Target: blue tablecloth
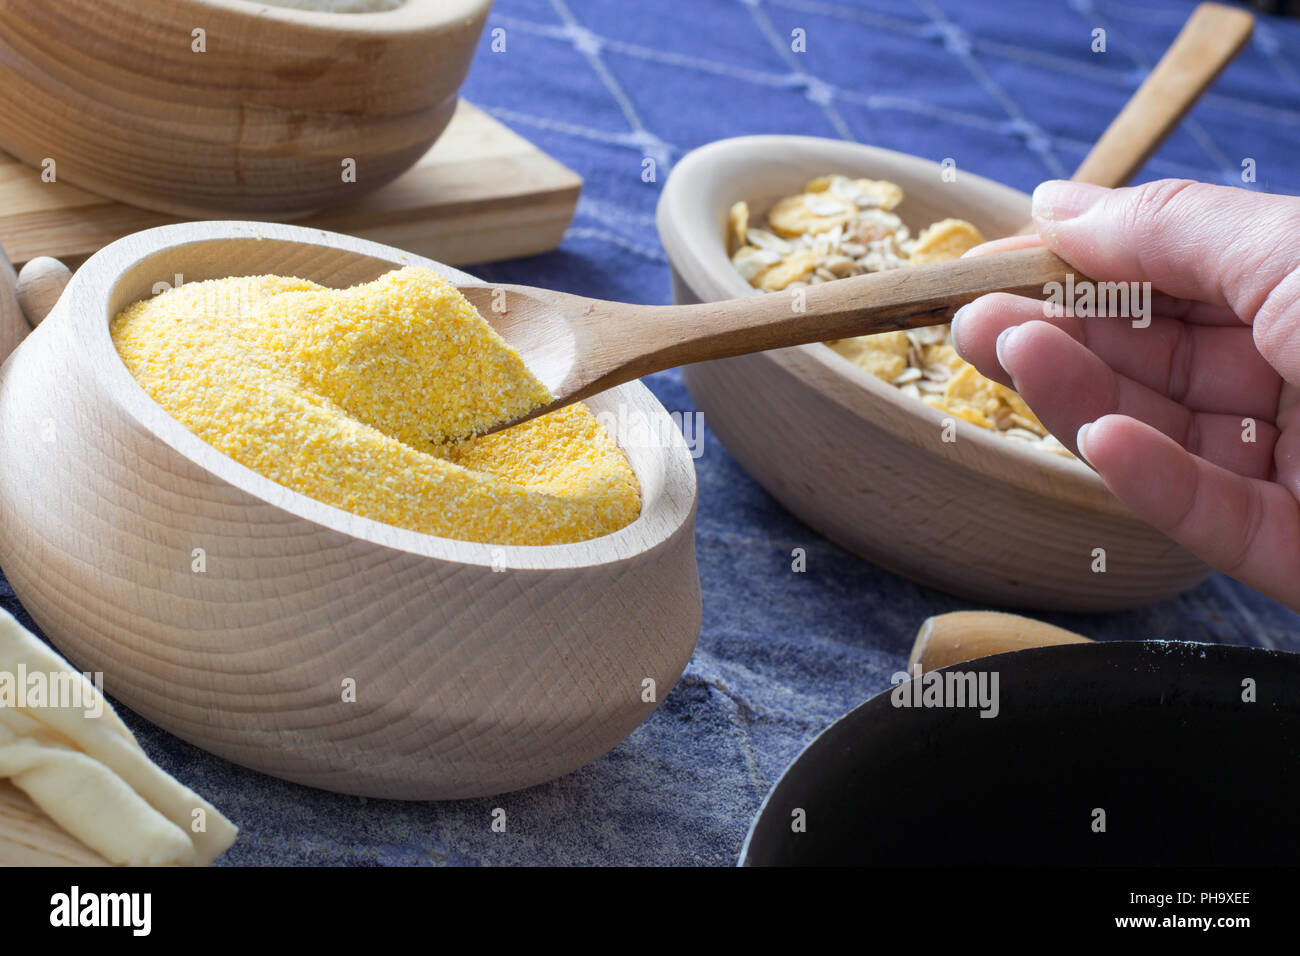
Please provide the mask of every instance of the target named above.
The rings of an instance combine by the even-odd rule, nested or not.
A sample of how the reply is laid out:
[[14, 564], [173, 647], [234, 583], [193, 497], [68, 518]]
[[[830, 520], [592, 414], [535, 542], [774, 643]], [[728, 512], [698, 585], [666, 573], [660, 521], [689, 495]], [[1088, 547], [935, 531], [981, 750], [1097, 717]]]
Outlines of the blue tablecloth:
[[[526, 283], [611, 299], [655, 303], [669, 300], [668, 268], [653, 225], [654, 204], [673, 162], [694, 147], [725, 136], [774, 132], [843, 137], [938, 159], [1023, 189], [1072, 170], [1174, 36], [1193, 4], [1176, 0], [1125, 2], [809, 0], [498, 0], [464, 92], [467, 97], [581, 173], [586, 182], [575, 220], [558, 252], [471, 270], [493, 281]], [[338, 796], [273, 780], [203, 753], [127, 712], [122, 714], [151, 756], [224, 810], [242, 829], [227, 864], [732, 864], [760, 800], [791, 758], [833, 719], [889, 685], [924, 617], [970, 605], [874, 568], [817, 536], [765, 495], [707, 431], [698, 468], [700, 491], [697, 539], [704, 604], [703, 631], [686, 674], [652, 717], [610, 754], [562, 780], [502, 797], [447, 803], [399, 803]], [[1240, 184], [1243, 159], [1254, 159], [1259, 189], [1300, 193], [1300, 23], [1261, 21], [1249, 46], [1145, 169], [1141, 178], [1180, 176]], [[1177, 599], [1125, 613], [1091, 616], [1052, 615], [1050, 620], [1100, 639], [1180, 638], [1300, 650], [1300, 621], [1287, 609], [1220, 575]], [[677, 371], [652, 376], [647, 382], [670, 411], [694, 410]], [[790, 573], [793, 547], [808, 549], [808, 572]], [[490, 812], [505, 807], [509, 832], [492, 833]], [[1106, 53], [1091, 52], [1095, 29], [1106, 30]], [[6, 586], [0, 601], [30, 624]], [[645, 157], [656, 160], [656, 182], [642, 181]], [[790, 50], [794, 30], [804, 30], [806, 53]], [[496, 29], [504, 30], [505, 52], [490, 48]]]

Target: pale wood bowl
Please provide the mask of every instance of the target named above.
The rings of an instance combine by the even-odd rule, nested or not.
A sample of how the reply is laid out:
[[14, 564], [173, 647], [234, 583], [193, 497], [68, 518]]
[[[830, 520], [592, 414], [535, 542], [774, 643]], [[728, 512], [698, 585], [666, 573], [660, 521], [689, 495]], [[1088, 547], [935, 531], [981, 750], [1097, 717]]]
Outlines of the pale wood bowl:
[[[35, 167], [53, 159], [56, 179], [113, 199], [179, 216], [287, 218], [357, 198], [389, 182], [423, 155], [449, 122], [492, 0], [408, 0], [398, 8], [382, 13], [331, 14], [236, 0], [15, 0], [0, 5], [0, 147]], [[343, 162], [355, 159], [355, 182], [343, 182]], [[195, 30], [203, 30], [204, 52], [194, 52]]]
[[[501, 547], [422, 535], [346, 513], [296, 493], [234, 462], [194, 435], [148, 397], [116, 355], [108, 322], [124, 306], [150, 295], [155, 283], [266, 273], [295, 275], [337, 287], [368, 280], [402, 264], [422, 264], [466, 285], [472, 277], [392, 248], [319, 230], [255, 223], [189, 223], [144, 231], [107, 246], [78, 270], [56, 306], [0, 369], [0, 564], [34, 620], [78, 669], [104, 672], [107, 692], [142, 715], [205, 750], [277, 777], [341, 792], [389, 798], [442, 799], [504, 792], [559, 776], [608, 751], [648, 716], [681, 675], [698, 637], [702, 611], [693, 537], [696, 486], [691, 456], [662, 407], [639, 382], [604, 393], [588, 404], [607, 413], [641, 484], [642, 514], [626, 529], [588, 542], [546, 547]], [[661, 448], [621, 433], [646, 421], [671, 439]], [[346, 679], [356, 681], [356, 703], [342, 702]], [[206, 571], [193, 571], [195, 548], [204, 548]]]
[[[899, 574], [974, 601], [1028, 608], [1095, 611], [1129, 607], [1176, 594], [1202, 581], [1210, 571], [1204, 564], [1130, 513], [1083, 463], [1046, 453], [958, 420], [955, 443], [941, 441], [943, 414], [869, 374], [824, 345], [815, 344], [684, 367], [685, 382], [710, 427], [746, 470], [792, 513], [835, 542]], [[938, 163], [863, 145], [807, 137], [756, 136], [724, 140], [691, 152], [676, 165], [664, 189], [658, 212], [658, 229], [672, 265], [674, 297], [680, 303], [758, 295], [731, 266], [725, 247], [726, 212], [736, 200], [749, 200], [755, 220], [778, 198], [798, 192], [810, 178], [827, 172], [887, 179], [902, 185], [907, 197], [897, 211], [914, 232], [950, 215], [972, 220], [988, 238], [1015, 233], [1030, 219], [1028, 195], [960, 170], [955, 181], [945, 181]], [[1105, 549], [1106, 572], [1092, 572], [1096, 548]]]

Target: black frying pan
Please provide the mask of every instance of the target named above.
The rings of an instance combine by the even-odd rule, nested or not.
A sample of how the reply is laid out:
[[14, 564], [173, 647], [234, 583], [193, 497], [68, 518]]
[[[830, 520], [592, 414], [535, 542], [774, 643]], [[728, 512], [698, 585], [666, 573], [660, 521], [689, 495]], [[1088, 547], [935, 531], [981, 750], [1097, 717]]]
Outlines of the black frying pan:
[[[934, 864], [1039, 864], [1202, 865], [1300, 862], [1300, 655], [1242, 647], [1162, 642], [1108, 642], [1036, 648], [966, 662], [935, 672], [998, 672], [999, 714], [983, 719], [975, 708], [896, 708], [888, 691], [869, 700], [826, 730], [790, 766], [762, 805], [741, 853], [741, 865]], [[1255, 681], [1256, 702], [1242, 702], [1243, 680]], [[1105, 810], [1105, 832], [1094, 832], [1096, 808]], [[805, 833], [793, 830], [798, 809], [804, 810]]]

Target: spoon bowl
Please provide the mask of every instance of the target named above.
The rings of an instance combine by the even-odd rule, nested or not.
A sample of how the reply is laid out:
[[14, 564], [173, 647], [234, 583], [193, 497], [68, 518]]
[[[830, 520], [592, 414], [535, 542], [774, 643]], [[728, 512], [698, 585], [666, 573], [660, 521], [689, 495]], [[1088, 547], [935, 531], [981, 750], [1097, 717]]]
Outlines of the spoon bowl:
[[[623, 448], [641, 486], [639, 519], [615, 533], [580, 543], [535, 547], [501, 546], [422, 535], [341, 511], [290, 490], [226, 457], [178, 423], [137, 384], [112, 346], [108, 323], [122, 308], [176, 282], [278, 272], [342, 288], [406, 265], [423, 265], [470, 289], [473, 277], [389, 247], [317, 230], [257, 222], [176, 224], [138, 233], [104, 248], [77, 271], [55, 307], [0, 368], [0, 563], [24, 606], [47, 636], [79, 669], [103, 672], [106, 691], [141, 715], [206, 750], [274, 776], [339, 792], [405, 799], [457, 798], [509, 791], [559, 776], [611, 749], [649, 715], [681, 675], [699, 632], [702, 606], [692, 538], [696, 488], [691, 454], [660, 404], [639, 383], [623, 386], [589, 403]], [[620, 428], [649, 421], [657, 441], [632, 440]]]
[[956, 308], [987, 292], [1003, 291], [1042, 296], [1047, 282], [1065, 282], [1069, 266], [1046, 249], [1035, 248], [854, 277], [782, 295], [679, 306], [646, 306], [590, 299], [553, 291], [517, 286], [462, 289], [552, 394], [552, 401], [516, 418], [497, 423], [489, 432], [514, 425], [654, 372], [680, 365], [851, 336], [946, 323]]
[[563, 297], [571, 300], [567, 306], [560, 299], [562, 295], [544, 290], [512, 285], [489, 287], [478, 285], [460, 287], [460, 291], [499, 334], [518, 352], [531, 373], [554, 395], [563, 392], [576, 373], [576, 363], [579, 355], [578, 332], [568, 313], [585, 313], [587, 306], [577, 297]]

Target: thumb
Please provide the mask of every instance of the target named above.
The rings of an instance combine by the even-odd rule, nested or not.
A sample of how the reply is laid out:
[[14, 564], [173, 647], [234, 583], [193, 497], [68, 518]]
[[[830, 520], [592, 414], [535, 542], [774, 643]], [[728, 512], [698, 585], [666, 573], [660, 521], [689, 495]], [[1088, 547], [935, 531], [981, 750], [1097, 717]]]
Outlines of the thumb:
[[1110, 189], [1077, 182], [1047, 181], [1034, 190], [1032, 211], [1035, 225], [1048, 247], [1091, 278], [1103, 281], [1146, 281], [1170, 296], [1228, 307], [1245, 323], [1252, 324], [1259, 352], [1292, 382], [1300, 381], [1300, 211], [1300, 199], [1184, 180], [1161, 180], [1130, 188]]

